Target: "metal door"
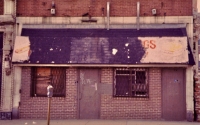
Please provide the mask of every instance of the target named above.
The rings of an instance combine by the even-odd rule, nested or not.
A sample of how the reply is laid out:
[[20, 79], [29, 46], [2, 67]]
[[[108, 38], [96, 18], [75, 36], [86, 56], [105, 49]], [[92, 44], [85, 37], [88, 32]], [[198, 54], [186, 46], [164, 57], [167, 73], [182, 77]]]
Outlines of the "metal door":
[[80, 119], [98, 119], [99, 117], [99, 96], [98, 91], [99, 77], [99, 73], [98, 69], [80, 69], [80, 76], [79, 99], [79, 114]]
[[168, 120], [177, 120], [177, 121], [186, 119], [186, 106], [185, 85], [185, 81], [184, 76], [185, 70], [180, 68], [174, 69], [170, 69], [170, 68], [168, 69], [163, 69], [162, 72], [162, 115], [163, 119]]

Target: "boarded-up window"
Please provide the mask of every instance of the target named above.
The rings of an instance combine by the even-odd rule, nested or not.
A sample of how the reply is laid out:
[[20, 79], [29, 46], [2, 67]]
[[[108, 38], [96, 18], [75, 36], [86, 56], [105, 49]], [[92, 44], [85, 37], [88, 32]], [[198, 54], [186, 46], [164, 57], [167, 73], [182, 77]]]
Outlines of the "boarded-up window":
[[148, 91], [147, 72], [147, 69], [141, 68], [135, 68], [131, 69], [123, 68], [118, 68], [116, 69], [115, 70], [115, 77], [114, 92], [114, 96], [135, 97], [148, 97], [149, 94]]
[[66, 76], [66, 69], [61, 67], [57, 68], [58, 67], [32, 67], [32, 82], [31, 95], [36, 97], [37, 96], [43, 96], [47, 97], [47, 87], [50, 83], [52, 85], [54, 89], [53, 90], [53, 96], [56, 97], [61, 97], [65, 96]]

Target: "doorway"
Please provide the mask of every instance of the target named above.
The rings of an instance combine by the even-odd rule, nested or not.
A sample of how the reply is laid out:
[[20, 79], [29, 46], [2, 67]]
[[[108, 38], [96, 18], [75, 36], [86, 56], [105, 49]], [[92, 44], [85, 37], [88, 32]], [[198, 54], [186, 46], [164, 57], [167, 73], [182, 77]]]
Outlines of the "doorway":
[[82, 119], [97, 119], [99, 118], [100, 110], [100, 96], [98, 92], [98, 84], [100, 83], [99, 70], [100, 69], [80, 69], [80, 78], [79, 83], [80, 83], [78, 87], [79, 87], [79, 118]]
[[186, 99], [185, 80], [185, 69], [179, 68], [171, 68], [166, 69], [163, 69], [162, 72], [162, 115], [163, 119], [168, 120], [173, 120], [178, 121], [185, 120], [186, 118]]

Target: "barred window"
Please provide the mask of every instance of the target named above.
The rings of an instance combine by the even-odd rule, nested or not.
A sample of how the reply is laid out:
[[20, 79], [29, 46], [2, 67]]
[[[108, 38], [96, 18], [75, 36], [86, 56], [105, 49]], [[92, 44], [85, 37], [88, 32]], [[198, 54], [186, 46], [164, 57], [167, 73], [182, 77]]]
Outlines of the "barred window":
[[149, 95], [148, 90], [147, 73], [147, 69], [141, 68], [129, 68], [131, 69], [125, 68], [118, 68], [116, 69], [115, 70], [115, 77], [114, 92], [114, 96], [131, 97], [148, 97]]
[[66, 76], [66, 68], [58, 67], [32, 67], [32, 75], [31, 73], [32, 79], [31, 96], [34, 97], [47, 97], [47, 87], [50, 83], [52, 85], [54, 89], [53, 90], [53, 97], [63, 97], [65, 96]]

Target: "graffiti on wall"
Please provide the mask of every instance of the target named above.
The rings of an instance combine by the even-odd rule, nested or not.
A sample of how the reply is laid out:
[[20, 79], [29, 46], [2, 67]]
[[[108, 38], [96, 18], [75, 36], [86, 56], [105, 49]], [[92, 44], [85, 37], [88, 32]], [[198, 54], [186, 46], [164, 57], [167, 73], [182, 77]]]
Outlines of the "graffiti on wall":
[[108, 38], [95, 37], [87, 37], [83, 38], [79, 38], [81, 39], [73, 38], [72, 41], [70, 57], [70, 61], [73, 63], [79, 62], [80, 63], [109, 63], [110, 56], [111, 54], [108, 47], [109, 47], [109, 43]]

